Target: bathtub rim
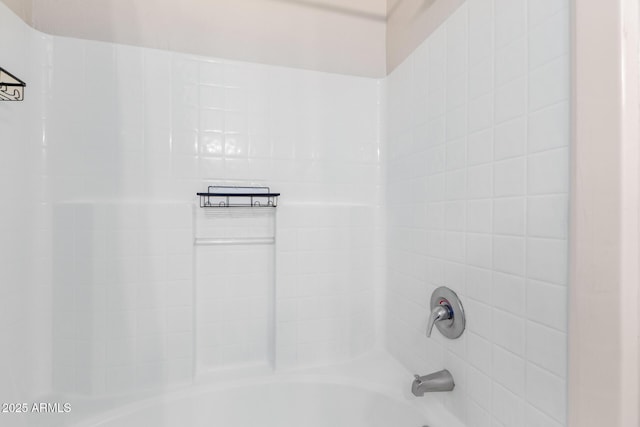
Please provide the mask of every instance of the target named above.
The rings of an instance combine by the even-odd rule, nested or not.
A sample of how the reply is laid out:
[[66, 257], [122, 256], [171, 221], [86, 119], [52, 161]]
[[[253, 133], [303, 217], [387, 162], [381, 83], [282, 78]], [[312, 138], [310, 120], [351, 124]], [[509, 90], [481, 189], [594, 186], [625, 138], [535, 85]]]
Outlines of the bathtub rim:
[[466, 427], [451, 414], [441, 403], [436, 394], [421, 398], [410, 397], [409, 382], [406, 390], [402, 393], [396, 386], [337, 374], [307, 373], [275, 373], [270, 375], [221, 381], [214, 383], [209, 380], [205, 383], [197, 382], [162, 393], [158, 392], [151, 396], [143, 397], [129, 403], [126, 403], [72, 423], [69, 427], [100, 427], [103, 423], [112, 421], [158, 405], [164, 405], [206, 394], [216, 394], [231, 390], [275, 384], [313, 384], [351, 387], [361, 392], [365, 392], [381, 395], [395, 403], [404, 404], [424, 417], [424, 423], [430, 427]]

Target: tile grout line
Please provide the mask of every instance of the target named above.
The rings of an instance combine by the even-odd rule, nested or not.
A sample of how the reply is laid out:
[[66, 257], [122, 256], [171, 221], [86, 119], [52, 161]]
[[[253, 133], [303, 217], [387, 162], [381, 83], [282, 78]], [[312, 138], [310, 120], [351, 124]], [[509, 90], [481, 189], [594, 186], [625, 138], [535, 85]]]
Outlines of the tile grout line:
[[[491, 286], [490, 290], [492, 299], [493, 292], [495, 271], [494, 270], [495, 261], [494, 256], [495, 222], [495, 156], [495, 133], [496, 125], [495, 121], [496, 99], [496, 85], [495, 80], [496, 58], [495, 27], [496, 22], [495, 15], [495, 0], [489, 0], [490, 14], [490, 26], [491, 54], [490, 63], [492, 104], [491, 145], [491, 160], [489, 164], [491, 165], [491, 204], [490, 208], [491, 216], [491, 223], [490, 227], [491, 239], [490, 243], [491, 257]], [[488, 340], [491, 354], [490, 377], [490, 385], [491, 407], [490, 418], [494, 423], [498, 421], [493, 409], [495, 396], [494, 390], [495, 384], [495, 377], [494, 366], [495, 362], [493, 328], [493, 308], [492, 306], [491, 317], [491, 339]]]
[[530, 99], [530, 84], [531, 70], [529, 69], [530, 63], [529, 8], [529, 0], [524, 0], [525, 13], [525, 20], [524, 37], [526, 38], [525, 51], [525, 67], [526, 73], [525, 86], [526, 90], [525, 95], [525, 115], [524, 119], [525, 127], [525, 138], [524, 145], [526, 158], [524, 165], [525, 193], [524, 204], [524, 261], [524, 269], [523, 273], [524, 279], [524, 307], [523, 320], [524, 352], [523, 356], [524, 364], [524, 394], [523, 398], [526, 412], [526, 407], [529, 403], [528, 395], [529, 383], [528, 366], [530, 362], [528, 357], [529, 339], [527, 332], [527, 316], [528, 286], [529, 269], [528, 260], [529, 253], [528, 249], [529, 233], [529, 184], [529, 161], [530, 157], [529, 148], [529, 121], [530, 107], [529, 103]]

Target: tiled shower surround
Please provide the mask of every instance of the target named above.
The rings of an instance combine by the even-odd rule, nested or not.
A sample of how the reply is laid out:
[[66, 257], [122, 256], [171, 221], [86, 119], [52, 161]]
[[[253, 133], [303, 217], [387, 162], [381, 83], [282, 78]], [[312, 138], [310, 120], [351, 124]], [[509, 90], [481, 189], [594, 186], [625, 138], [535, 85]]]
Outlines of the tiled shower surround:
[[193, 268], [192, 207], [186, 203], [132, 203], [76, 202], [55, 204], [53, 208], [53, 314], [53, 388], [57, 391], [86, 395], [113, 394], [189, 381], [193, 373]]
[[[29, 61], [2, 64], [28, 81], [27, 102], [2, 104], [10, 134], [2, 143], [31, 161], [32, 169], [17, 169], [7, 183], [31, 173], [23, 198], [38, 203], [32, 210], [13, 202], [16, 219], [24, 209], [24, 222], [32, 215], [38, 253], [17, 236], [6, 245], [18, 261], [34, 252], [43, 259], [36, 265], [40, 286], [17, 287], [8, 301], [22, 301], [31, 293], [36, 304], [5, 311], [11, 325], [29, 325], [20, 315], [29, 317], [43, 350], [29, 351], [31, 344], [16, 334], [15, 354], [32, 353], [38, 370], [29, 375], [40, 381], [24, 391], [25, 396], [43, 395], [49, 390], [94, 396], [108, 395], [182, 383], [196, 372], [261, 363], [284, 369], [343, 361], [375, 347], [373, 300], [383, 285], [381, 183], [382, 109], [384, 82], [378, 80], [199, 57], [156, 50], [42, 35], [26, 27], [1, 4], [2, 30], [17, 39], [17, 30], [25, 33], [21, 51], [33, 53]], [[232, 185], [266, 185], [283, 194], [274, 217], [278, 247], [194, 247], [195, 231], [203, 228], [195, 194], [213, 183]], [[172, 216], [179, 224], [165, 224], [163, 211], [188, 204], [190, 217]], [[15, 370], [6, 370], [6, 387], [26, 388]], [[243, 317], [234, 310], [215, 310], [221, 306], [251, 307], [260, 302], [264, 305]], [[225, 270], [221, 270], [216, 250], [225, 254]], [[175, 253], [187, 239], [191, 251]], [[220, 298], [220, 288], [234, 290]], [[6, 389], [7, 401], [17, 391]], [[242, 331], [229, 338], [228, 330]], [[25, 283], [16, 273], [15, 283]]]
[[[134, 47], [43, 35], [27, 27], [0, 3], [0, 38], [15, 42], [0, 45], [1, 65], [28, 82], [24, 103], [0, 103], [0, 159], [12, 159], [4, 167], [0, 250], [8, 266], [0, 286], [3, 327], [11, 350], [2, 352], [0, 394], [5, 401], [63, 391], [92, 396], [177, 384], [208, 370], [261, 363], [279, 370], [348, 360], [376, 347], [385, 349], [419, 375], [448, 367], [457, 382], [455, 392], [436, 397], [469, 426], [533, 427], [565, 425], [567, 238], [569, 109], [568, 8], [566, 0], [469, 0], [384, 80], [214, 59]], [[275, 247], [225, 249], [192, 245], [202, 224], [194, 194], [212, 183], [268, 185], [283, 194], [268, 232], [277, 237]], [[443, 284], [460, 294], [468, 316], [466, 333], [457, 341], [447, 341], [436, 331], [429, 340], [424, 335], [430, 292]], [[256, 307], [256, 311], [218, 310], [221, 306]], [[108, 265], [125, 276], [99, 274]], [[173, 222], [162, 222], [166, 212], [178, 209]], [[17, 191], [10, 183], [23, 183], [25, 192]]]
[[[453, 393], [441, 396], [445, 404], [460, 418], [475, 427], [564, 426], [566, 415], [566, 346], [569, 129], [569, 25], [568, 2], [561, 0], [469, 0], [388, 77], [387, 204], [387, 349], [413, 371], [421, 374], [447, 367], [458, 384]], [[435, 333], [427, 340], [424, 331], [430, 292], [443, 284], [460, 294], [467, 314], [467, 330], [460, 340], [450, 341]]]
[[[350, 287], [363, 290], [363, 300], [372, 308], [375, 290], [384, 282], [382, 273], [369, 280], [357, 273], [362, 263], [334, 263], [334, 257], [322, 257], [324, 249], [341, 255], [341, 262], [381, 252], [381, 241], [365, 247], [352, 245], [349, 229], [343, 221], [330, 221], [359, 209], [368, 212], [366, 225], [368, 235], [380, 235], [380, 163], [382, 82], [370, 79], [210, 59], [160, 51], [55, 37], [51, 39], [50, 95], [45, 122], [48, 191], [53, 203], [94, 201], [97, 211], [104, 201], [149, 203], [152, 213], [161, 209], [158, 202], [196, 202], [195, 194], [215, 182], [230, 185], [265, 184], [283, 194], [270, 230], [251, 224], [261, 216], [260, 210], [248, 211], [246, 224], [239, 218], [202, 215], [201, 208], [195, 207], [193, 222], [182, 234], [192, 241], [208, 228], [224, 228], [226, 237], [234, 237], [234, 229], [244, 237], [273, 236], [279, 230], [276, 258], [273, 247], [239, 245], [206, 247], [192, 244], [188, 264], [194, 268], [178, 296], [195, 295], [195, 301], [181, 311], [195, 319], [195, 329], [171, 330], [169, 301], [147, 302], [160, 297], [152, 287], [120, 310], [131, 330], [124, 339], [97, 349], [122, 346], [119, 365], [92, 354], [88, 367], [77, 369], [74, 386], [67, 381], [63, 389], [97, 395], [181, 382], [192, 373], [259, 364], [290, 368], [345, 360], [374, 347], [373, 310], [363, 311], [357, 303], [336, 312], [331, 306], [321, 311], [325, 297], [334, 296], [338, 302], [344, 292], [336, 289], [358, 277], [363, 281]], [[286, 248], [311, 249], [312, 236], [319, 231], [326, 237], [334, 235], [347, 246], [317, 247], [306, 263], [314, 267], [299, 273], [328, 275], [309, 291], [283, 292], [283, 286], [299, 270], [288, 268]], [[139, 233], [123, 243], [121, 252], [141, 257], [141, 269], [146, 268], [149, 254], [137, 251], [167, 240], [153, 228], [147, 233]], [[144, 366], [146, 374], [137, 369], [134, 381], [109, 387], [115, 373], [131, 368]], [[313, 322], [302, 313], [295, 315], [289, 307], [304, 302], [316, 308]], [[352, 318], [359, 319], [360, 329], [351, 329], [361, 344], [352, 348], [345, 329]], [[56, 362], [68, 367], [84, 355], [66, 354]], [[178, 331], [182, 345], [196, 350], [174, 356]], [[132, 287], [150, 284], [142, 278], [128, 282]], [[302, 289], [307, 277], [296, 275], [296, 287]], [[173, 279], [155, 275], [160, 287]], [[77, 343], [81, 353], [92, 343]], [[314, 223], [319, 211], [327, 220]], [[53, 239], [55, 251], [65, 251]], [[162, 324], [148, 328], [152, 320]], [[109, 379], [86, 379], [106, 375]], [[55, 346], [54, 357], [61, 354]]]

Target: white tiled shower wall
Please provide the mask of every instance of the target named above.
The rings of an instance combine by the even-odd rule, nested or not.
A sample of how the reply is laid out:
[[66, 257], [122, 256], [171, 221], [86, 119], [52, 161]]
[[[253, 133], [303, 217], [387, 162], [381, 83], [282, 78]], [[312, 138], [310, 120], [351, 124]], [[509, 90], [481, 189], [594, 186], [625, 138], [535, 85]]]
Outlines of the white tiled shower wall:
[[[289, 230], [289, 243], [310, 245], [308, 237], [319, 231], [341, 239], [346, 227], [342, 222], [316, 224], [303, 218], [317, 218], [318, 213], [333, 218], [354, 212], [376, 220], [367, 224], [369, 235], [380, 234], [380, 167], [382, 82], [371, 79], [212, 59], [141, 48], [42, 35], [25, 25], [0, 3], [3, 40], [16, 40], [10, 47], [1, 46], [11, 60], [1, 64], [28, 81], [26, 102], [1, 104], [3, 128], [11, 137], [0, 141], [7, 150], [6, 208], [7, 239], [3, 240], [13, 273], [6, 282], [7, 328], [17, 325], [11, 352], [2, 352], [7, 361], [7, 399], [14, 397], [30, 375], [41, 382], [31, 390], [24, 390], [25, 395], [42, 394], [52, 387], [52, 309], [54, 305], [51, 276], [56, 267], [51, 258], [55, 252], [59, 259], [80, 259], [54, 237], [64, 232], [53, 219], [57, 205], [82, 206], [85, 212], [99, 212], [106, 204], [121, 213], [137, 203], [195, 203], [195, 193], [213, 182], [265, 184], [282, 193], [279, 210], [284, 213], [290, 205], [295, 205], [296, 217], [283, 215], [276, 225]], [[348, 347], [343, 331], [335, 329], [333, 314], [318, 311], [317, 330], [325, 332], [301, 338], [300, 347], [317, 349], [315, 359], [296, 358], [298, 342], [288, 341], [287, 367], [338, 360], [334, 354], [348, 357], [374, 345], [370, 327], [362, 325], [363, 341], [359, 346], [335, 350], [336, 343]], [[101, 377], [110, 362], [93, 352], [104, 343], [97, 333], [76, 341], [92, 351], [84, 360], [92, 362], [76, 372], [73, 382], [60, 389], [93, 393], [120, 391], [128, 386], [111, 388], [91, 378]], [[348, 268], [337, 271], [329, 259], [317, 260], [318, 268], [329, 275], [312, 290], [288, 299], [324, 297], [349, 280], [344, 277], [358, 277], [369, 296], [384, 277], [367, 282]], [[376, 246], [340, 246], [341, 254], [352, 258], [350, 251], [381, 255], [379, 240]], [[127, 252], [154, 244], [153, 238], [144, 233], [123, 247]], [[373, 314], [353, 305], [354, 314], [341, 313], [360, 322], [373, 324]], [[142, 311], [150, 307], [129, 307], [136, 327], [144, 322]], [[79, 290], [85, 283], [78, 278], [65, 285]], [[35, 362], [17, 356], [24, 353], [34, 356]], [[122, 367], [141, 359], [134, 354]], [[42, 259], [33, 269], [24, 264]], [[39, 273], [32, 283], [24, 276]], [[70, 229], [83, 228], [82, 219]], [[70, 330], [55, 330], [62, 337]]]
[[[120, 200], [195, 201], [195, 193], [215, 181], [233, 185], [259, 183], [282, 193], [277, 213], [284, 213], [295, 204], [297, 216], [277, 215], [277, 228], [292, 229], [293, 236], [314, 233], [313, 224], [298, 226], [298, 217], [316, 218], [319, 212], [332, 218], [358, 210], [367, 212], [377, 220], [366, 223], [371, 236], [379, 226], [380, 171], [379, 154], [381, 139], [380, 116], [381, 82], [370, 79], [218, 60], [147, 49], [63, 38], [53, 38], [53, 61], [46, 127], [48, 143], [48, 191], [54, 201]], [[215, 316], [216, 322], [197, 323], [202, 327], [197, 347], [203, 367], [222, 367], [243, 362], [255, 362], [263, 341], [256, 338], [257, 319], [241, 318], [227, 309], [228, 317]], [[356, 354], [331, 315], [314, 320], [323, 334], [308, 334], [297, 343], [289, 343], [286, 363], [274, 362], [281, 367], [294, 367], [340, 360]], [[231, 287], [234, 277], [262, 278], [255, 288], [263, 293], [274, 279], [261, 270], [258, 253], [247, 251], [245, 265], [223, 277], [209, 274], [216, 258], [198, 247], [194, 277], [198, 278], [198, 295], [212, 295], [224, 282]], [[352, 280], [360, 280], [370, 296], [377, 283], [382, 283], [382, 274], [370, 281], [350, 272], [357, 266], [334, 266], [329, 259], [314, 259], [315, 264], [330, 276], [314, 289], [315, 294], [288, 295], [292, 298], [320, 297]], [[373, 325], [373, 312], [349, 306], [344, 315]], [[343, 248], [344, 260], [356, 257], [351, 252], [380, 253], [381, 245]], [[239, 331], [248, 339], [230, 340], [215, 332], [216, 325]], [[274, 306], [275, 299], [260, 295], [244, 295], [245, 305], [255, 304], [257, 299]], [[211, 315], [215, 300], [209, 304], [199, 301], [197, 319]], [[324, 234], [345, 234], [343, 223], [325, 224]], [[362, 327], [366, 342], [357, 349], [361, 352], [373, 345], [372, 328]], [[313, 348], [316, 358], [292, 358], [301, 348]], [[268, 312], [267, 306], [253, 313]], [[282, 283], [277, 270], [276, 284]]]
[[49, 191], [54, 199], [106, 198], [178, 200], [193, 201], [195, 192], [206, 188], [205, 181], [252, 182], [262, 183], [283, 194], [282, 202], [377, 203], [379, 194], [379, 158], [380, 138], [379, 111], [381, 82], [371, 79], [198, 57], [164, 51], [58, 37], [54, 37], [46, 133], [48, 140]]
[[[278, 213], [296, 203], [298, 215], [314, 217], [316, 210], [330, 215], [352, 212], [343, 205], [364, 205], [373, 215], [379, 211], [380, 82], [369, 79], [209, 59], [148, 49], [53, 37], [53, 61], [46, 122], [48, 169], [47, 189], [53, 201], [140, 200], [193, 202], [195, 193], [214, 181], [232, 184], [266, 184], [282, 194]], [[196, 319], [212, 315], [218, 322], [198, 323], [197, 359], [205, 362], [201, 367], [222, 367], [254, 361], [265, 345], [258, 331], [260, 322], [270, 325], [264, 318], [240, 318], [232, 310], [210, 313], [217, 306], [213, 300], [210, 305], [198, 300]], [[263, 281], [254, 284], [259, 295], [243, 295], [245, 307], [260, 301], [267, 306], [252, 313], [274, 313], [275, 296], [262, 295], [274, 278], [261, 269], [268, 254], [247, 250], [243, 267], [236, 258], [239, 269], [224, 276], [209, 274], [217, 258], [212, 254], [208, 258], [198, 246], [194, 276], [198, 278], [197, 295], [213, 295], [223, 282], [230, 287], [238, 275]], [[325, 317], [315, 321], [325, 334], [307, 337], [300, 347], [316, 344], [316, 358], [305, 364], [338, 361], [334, 354], [319, 349], [339, 342], [341, 359], [354, 355], [341, 329], [333, 327], [334, 318]], [[333, 276], [314, 290], [318, 297], [355, 276], [348, 265], [343, 271], [319, 258], [316, 264]], [[215, 326], [238, 331], [240, 336], [230, 340], [215, 332]], [[293, 217], [281, 216], [276, 226], [285, 228], [293, 226]], [[360, 250], [372, 254], [381, 247], [346, 247], [345, 252]], [[363, 327], [367, 339], [360, 352], [373, 345], [373, 333]], [[304, 357], [293, 362], [289, 354], [287, 367], [304, 365]], [[343, 233], [344, 228], [329, 224], [326, 231]], [[372, 294], [376, 281], [366, 281], [363, 286]], [[364, 320], [360, 310], [358, 318], [373, 325], [373, 312]], [[369, 233], [373, 234], [380, 223], [370, 222]], [[167, 358], [160, 361], [175, 370]], [[162, 377], [169, 381], [166, 369]]]
[[[389, 350], [414, 372], [422, 374], [448, 367], [458, 385], [452, 394], [441, 397], [451, 411], [474, 427], [563, 426], [566, 418], [566, 341], [569, 132], [569, 17], [567, 0], [469, 0], [389, 76], [387, 186], [388, 228], [387, 337]], [[435, 331], [430, 340], [424, 336], [430, 291], [443, 284], [459, 293], [467, 313], [467, 330], [460, 340], [448, 341]]]
[[[233, 209], [198, 209], [195, 216], [196, 308], [197, 359], [196, 366], [198, 373], [220, 368], [258, 366], [273, 366], [275, 293], [275, 245], [266, 243], [275, 237], [276, 210], [271, 209], [237, 208]], [[237, 242], [234, 244], [210, 244], [221, 239]], [[259, 244], [239, 244], [247, 239], [264, 242]]]
[[344, 205], [331, 207], [317, 206], [312, 211], [303, 205], [279, 207], [278, 215], [281, 220], [277, 232], [276, 339], [275, 355], [277, 368], [294, 368], [329, 362], [337, 362], [357, 356], [371, 348], [376, 338], [376, 325], [372, 320], [382, 314], [377, 289], [384, 274], [384, 267], [381, 248], [380, 232], [371, 233], [379, 220], [376, 211], [365, 205], [359, 206]]
[[[0, 333], [2, 337], [2, 350], [0, 354], [0, 401], [7, 402], [26, 399], [46, 387], [49, 382], [46, 378], [50, 370], [41, 361], [40, 357], [50, 358], [49, 340], [50, 334], [46, 327], [50, 293], [48, 286], [48, 241], [41, 239], [46, 214], [42, 208], [41, 165], [39, 161], [41, 153], [42, 128], [41, 124], [43, 80], [39, 71], [47, 56], [43, 37], [32, 30], [10, 12], [1, 4], [0, 9], [0, 50], [1, 66], [21, 79], [29, 82], [27, 92], [31, 96], [21, 103], [9, 102], [0, 102], [0, 259]], [[20, 425], [25, 420], [15, 419], [13, 425]]]
[[193, 374], [194, 331], [192, 205], [185, 203], [88, 203], [77, 202], [55, 204], [53, 226], [53, 323], [53, 388], [57, 391], [85, 395], [118, 394], [135, 390], [191, 381]]
[[[51, 253], [59, 249], [53, 246], [53, 204], [73, 203], [98, 207], [102, 204], [151, 201], [194, 202], [193, 194], [212, 181], [264, 183], [283, 193], [278, 213], [278, 269], [276, 350], [284, 367], [339, 360], [371, 347], [373, 333], [374, 289], [386, 270], [380, 256], [383, 229], [379, 222], [382, 184], [387, 183], [388, 246], [387, 337], [389, 350], [417, 374], [448, 367], [456, 378], [457, 390], [444, 400], [453, 412], [473, 426], [551, 426], [564, 425], [565, 397], [568, 86], [568, 18], [566, 0], [470, 0], [386, 80], [389, 102], [384, 101], [384, 81], [204, 58], [132, 47], [46, 36], [31, 30], [0, 3], [1, 27], [3, 64], [29, 83], [26, 102], [0, 104], [2, 129], [3, 189], [2, 252], [8, 275], [2, 282], [3, 326], [11, 350], [2, 352], [0, 392], [9, 399], [47, 391], [46, 373], [51, 362]], [[468, 329], [461, 340], [446, 342], [436, 333], [430, 341], [423, 337], [429, 291], [444, 283], [459, 292], [468, 311]], [[389, 124], [385, 182], [381, 171], [382, 129], [385, 117]]]

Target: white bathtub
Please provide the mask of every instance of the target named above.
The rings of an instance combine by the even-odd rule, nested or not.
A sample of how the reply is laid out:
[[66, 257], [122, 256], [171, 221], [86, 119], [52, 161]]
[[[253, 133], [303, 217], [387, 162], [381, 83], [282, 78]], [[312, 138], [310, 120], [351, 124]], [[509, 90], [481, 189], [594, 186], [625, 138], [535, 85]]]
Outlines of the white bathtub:
[[162, 399], [108, 415], [107, 419], [86, 425], [96, 427], [138, 427], [143, 426], [166, 427], [208, 427], [213, 426], [236, 427], [400, 427], [420, 427], [428, 424], [425, 415], [409, 404], [380, 393], [346, 385], [321, 383], [277, 382], [200, 393], [173, 399]]
[[416, 398], [409, 393], [412, 376], [397, 364], [386, 358], [366, 359], [337, 367], [330, 367], [284, 374], [280, 373], [233, 379], [210, 378], [180, 390], [128, 404], [73, 424], [75, 427], [285, 427], [462, 427], [462, 425], [441, 406], [436, 395]]

